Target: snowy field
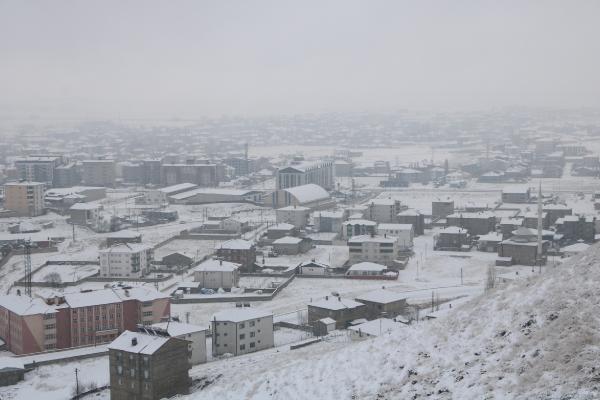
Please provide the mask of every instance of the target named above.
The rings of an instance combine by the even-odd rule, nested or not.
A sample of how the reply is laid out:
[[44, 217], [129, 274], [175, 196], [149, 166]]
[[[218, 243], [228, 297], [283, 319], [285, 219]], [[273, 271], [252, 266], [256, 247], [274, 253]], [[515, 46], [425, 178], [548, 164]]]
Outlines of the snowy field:
[[32, 282], [48, 282], [52, 277], [58, 277], [59, 281], [57, 282], [76, 282], [84, 278], [92, 276], [99, 272], [99, 267], [96, 265], [73, 265], [67, 264], [63, 265], [53, 264], [49, 264], [32, 274]]

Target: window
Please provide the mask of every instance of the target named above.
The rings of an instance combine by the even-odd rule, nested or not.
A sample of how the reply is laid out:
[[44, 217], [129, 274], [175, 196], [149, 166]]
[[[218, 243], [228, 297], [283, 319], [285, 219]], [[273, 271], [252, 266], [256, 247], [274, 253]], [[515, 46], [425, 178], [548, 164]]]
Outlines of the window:
[[250, 327], [254, 327], [255, 325], [255, 321], [250, 321], [249, 324]]
[[255, 337], [255, 332], [250, 332], [250, 336], [251, 338]]
[[239, 326], [240, 329], [242, 329], [246, 326], [245, 325], [244, 323], [240, 323]]
[[251, 342], [249, 347], [251, 348], [255, 348], [255, 342]]
[[135, 369], [133, 368], [130, 369], [130, 374], [133, 379], [135, 376]]
[[145, 311], [147, 312], [143, 312], [143, 316], [146, 317], [151, 316], [153, 315], [152, 311]]
[[239, 337], [240, 341], [241, 340], [245, 339], [245, 334], [240, 334]]
[[46, 329], [55, 329], [56, 325], [55, 327], [55, 324], [48, 324], [43, 327]]
[[243, 344], [241, 345], [240, 346], [240, 350], [245, 350], [245, 345]]

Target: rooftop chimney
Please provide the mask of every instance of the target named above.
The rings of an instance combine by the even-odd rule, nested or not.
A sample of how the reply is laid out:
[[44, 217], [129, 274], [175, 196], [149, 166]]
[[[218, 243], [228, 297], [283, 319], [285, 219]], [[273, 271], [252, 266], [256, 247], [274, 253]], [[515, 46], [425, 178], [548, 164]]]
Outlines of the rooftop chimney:
[[138, 343], [136, 336], [135, 338], [134, 336], [131, 340], [131, 344], [132, 346], [136, 346]]

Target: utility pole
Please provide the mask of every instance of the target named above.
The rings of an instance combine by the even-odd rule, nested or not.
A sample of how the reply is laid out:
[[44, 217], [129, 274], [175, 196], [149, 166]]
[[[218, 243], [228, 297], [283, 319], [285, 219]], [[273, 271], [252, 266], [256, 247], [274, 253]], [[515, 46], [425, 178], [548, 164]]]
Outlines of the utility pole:
[[461, 266], [460, 272], [461, 286], [463, 285], [463, 269]]
[[24, 263], [25, 275], [24, 279], [25, 287], [25, 292], [27, 296], [31, 297], [31, 290], [32, 286], [31, 279], [31, 244], [30, 240], [24, 241]]
[[432, 291], [431, 305], [432, 307], [431, 311], [434, 312], [434, 291]]
[[542, 225], [542, 200], [541, 183], [540, 179], [538, 191], [537, 218], [537, 255], [539, 266], [539, 272], [541, 275], [543, 258], [542, 230], [543, 226]]
[[79, 396], [79, 391], [78, 374], [79, 371], [76, 367], [75, 369], [75, 373], [76, 385], [76, 398], [80, 397]]

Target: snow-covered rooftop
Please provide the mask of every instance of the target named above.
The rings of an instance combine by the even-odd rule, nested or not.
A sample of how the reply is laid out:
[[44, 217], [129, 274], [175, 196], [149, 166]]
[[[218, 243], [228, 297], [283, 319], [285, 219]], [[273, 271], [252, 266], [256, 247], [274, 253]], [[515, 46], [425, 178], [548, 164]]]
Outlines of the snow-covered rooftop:
[[356, 297], [356, 301], [365, 301], [377, 303], [386, 304], [404, 300], [406, 300], [406, 295], [399, 293], [386, 289], [378, 289]]
[[274, 245], [293, 244], [299, 244], [303, 239], [301, 238], [289, 236], [285, 236], [274, 241], [273, 242]]
[[150, 326], [153, 328], [157, 328], [166, 331], [170, 336], [175, 337], [186, 335], [208, 330], [208, 328], [206, 327], [185, 323], [174, 321], [166, 322], [157, 323]]
[[169, 338], [163, 336], [151, 335], [137, 332], [125, 331], [107, 347], [110, 349], [133, 353], [152, 355], [168, 342]]
[[226, 241], [215, 247], [217, 249], [241, 250], [248, 250], [252, 248], [253, 244], [252, 242], [242, 239], [232, 239]]
[[236, 322], [240, 322], [262, 318], [272, 317], [273, 313], [268, 311], [252, 308], [247, 307], [243, 308], [233, 308], [228, 310], [224, 310], [214, 314], [211, 320], [220, 321]]
[[311, 306], [326, 309], [335, 311], [345, 309], [353, 309], [359, 307], [364, 306], [364, 304], [358, 302], [350, 299], [346, 299], [333, 296], [329, 296], [328, 298], [315, 301], [308, 304], [309, 308]]
[[362, 243], [366, 242], [381, 243], [394, 243], [398, 241], [398, 237], [387, 237], [376, 235], [373, 236], [369, 235], [357, 235], [352, 237], [348, 239], [348, 243]]
[[192, 269], [192, 271], [206, 272], [210, 271], [223, 272], [228, 272], [236, 270], [242, 265], [222, 260], [210, 259], [203, 262], [197, 266]]
[[349, 271], [371, 271], [380, 272], [386, 270], [387, 268], [386, 266], [381, 264], [370, 262], [361, 262], [351, 266], [348, 270]]
[[308, 184], [299, 186], [283, 189], [285, 191], [297, 199], [297, 201], [303, 204], [323, 200], [329, 199], [329, 193], [325, 189], [318, 185], [314, 184]]

